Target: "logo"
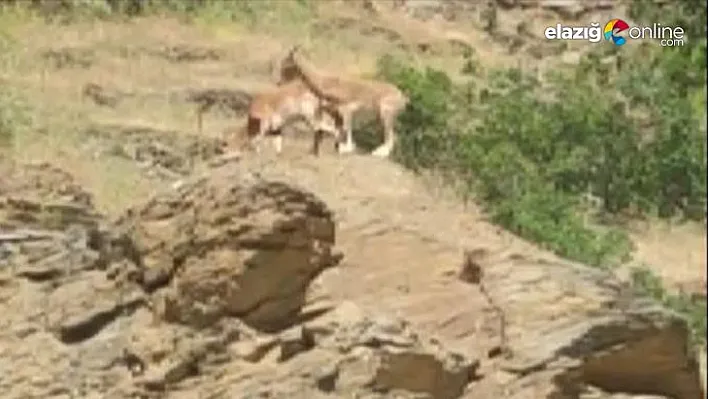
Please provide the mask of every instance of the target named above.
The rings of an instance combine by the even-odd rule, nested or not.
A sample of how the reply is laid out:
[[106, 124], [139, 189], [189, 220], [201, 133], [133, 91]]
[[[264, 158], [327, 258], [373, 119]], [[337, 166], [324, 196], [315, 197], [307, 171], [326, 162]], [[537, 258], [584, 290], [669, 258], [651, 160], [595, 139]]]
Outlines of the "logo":
[[621, 46], [626, 43], [626, 39], [623, 37], [616, 35], [616, 34], [624, 31], [630, 29], [630, 26], [624, 21], [620, 19], [612, 19], [605, 25], [604, 30], [604, 36], [605, 40], [612, 41], [616, 46]]
[[615, 18], [607, 22], [604, 26], [597, 22], [592, 22], [583, 26], [571, 26], [558, 23], [554, 26], [549, 26], [545, 28], [544, 33], [545, 38], [549, 40], [573, 40], [586, 41], [592, 43], [599, 43], [604, 39], [619, 47], [627, 43], [629, 39], [636, 40], [650, 40], [656, 42], [663, 47], [670, 47], [683, 46], [685, 43], [685, 30], [679, 26], [666, 26], [659, 23], [654, 23], [650, 25], [638, 25], [632, 26], [622, 19]]

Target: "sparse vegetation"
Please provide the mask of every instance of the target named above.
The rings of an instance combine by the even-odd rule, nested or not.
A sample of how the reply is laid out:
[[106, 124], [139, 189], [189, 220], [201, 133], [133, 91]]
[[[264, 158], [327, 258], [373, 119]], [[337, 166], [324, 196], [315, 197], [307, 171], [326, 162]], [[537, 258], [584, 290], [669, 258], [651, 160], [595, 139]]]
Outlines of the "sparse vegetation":
[[[419, 70], [386, 56], [380, 63], [380, 75], [400, 86], [412, 98], [412, 104], [399, 120], [401, 135], [396, 155], [401, 163], [416, 170], [433, 169], [457, 181], [487, 209], [493, 221], [526, 238], [540, 243], [564, 257], [605, 268], [628, 260], [631, 249], [627, 235], [618, 226], [619, 216], [706, 220], [706, 5], [687, 1], [673, 5], [668, 15], [662, 10], [661, 22], [685, 27], [689, 39], [684, 47], [666, 48], [650, 44], [620, 49], [607, 45], [588, 53], [576, 70], [548, 73], [542, 78], [535, 73], [513, 69], [483, 72], [470, 57], [462, 69], [479, 73], [467, 84], [454, 84], [443, 72], [431, 69]], [[682, 296], [670, 296], [657, 287], [639, 290], [650, 294], [689, 318], [695, 333], [705, 335], [705, 304], [690, 303]], [[650, 22], [659, 12], [655, 5], [637, 5], [633, 15]], [[659, 286], [656, 281], [634, 276], [640, 287]], [[476, 87], [470, 82], [484, 82], [484, 87]], [[694, 7], [703, 7], [704, 12], [696, 12]]]
[[[667, 48], [649, 45], [617, 48], [605, 43], [587, 55], [576, 69], [543, 74], [515, 69], [485, 70], [469, 53], [461, 69], [470, 79], [466, 82], [455, 82], [444, 72], [429, 68], [421, 70], [391, 57], [382, 57], [379, 67], [380, 76], [398, 85], [412, 99], [409, 108], [399, 119], [400, 136], [394, 157], [404, 165], [418, 171], [434, 170], [462, 187], [462, 194], [483, 204], [494, 222], [565, 257], [599, 267], [610, 267], [627, 261], [632, 248], [628, 236], [617, 224], [624, 217], [676, 218], [706, 221], [706, 2], [683, 0], [662, 8], [648, 1], [634, 1], [630, 17], [643, 21], [682, 26], [688, 39], [684, 47]], [[235, 21], [247, 26], [272, 22], [275, 7], [294, 20], [306, 20], [312, 13], [310, 1], [227, 2], [212, 0], [160, 0], [142, 1], [82, 0], [48, 1], [32, 1], [36, 13], [62, 23], [78, 18], [120, 18], [168, 12], [190, 21], [209, 23], [215, 19]], [[642, 269], [633, 275], [636, 289], [664, 303], [688, 318], [696, 336], [705, 336], [705, 302], [696, 302], [683, 295], [668, 294], [656, 276]], [[31, 123], [25, 102], [17, 93], [4, 86], [0, 88], [0, 145], [7, 145]], [[364, 147], [374, 148], [373, 125], [366, 122], [354, 130], [362, 131], [357, 140]], [[22, 1], [0, 1], [0, 7], [23, 8]], [[0, 35], [0, 62], [4, 63], [5, 45]], [[489, 18], [489, 29], [493, 31], [495, 18]]]
[[1, 0], [0, 7], [7, 9], [19, 9], [26, 10], [28, 4], [34, 12], [52, 22], [66, 23], [88, 18], [127, 18], [168, 13], [191, 22], [197, 21], [212, 22], [216, 20], [239, 22], [247, 25], [271, 23], [274, 17], [285, 15], [294, 20], [302, 20], [311, 15], [311, 3], [307, 0], [300, 0], [289, 2], [274, 0], [263, 0], [255, 2], [241, 1], [227, 2], [215, 0], [64, 0], [60, 1], [44, 0], [36, 0], [29, 4], [25, 2], [13, 0]]
[[16, 92], [6, 87], [0, 90], [0, 148], [4, 147], [6, 148], [12, 145], [17, 135], [24, 133], [31, 123], [31, 114], [25, 100]]
[[31, 114], [29, 111], [29, 105], [22, 95], [16, 90], [4, 81], [4, 71], [12, 65], [14, 61], [11, 55], [13, 47], [16, 45], [11, 38], [6, 35], [4, 30], [0, 29], [0, 149], [7, 148], [13, 144], [15, 138], [31, 125]]
[[637, 267], [632, 270], [632, 283], [637, 293], [648, 296], [676, 312], [682, 317], [686, 319], [695, 346], [705, 347], [706, 341], [706, 302], [705, 298], [693, 298], [684, 292], [674, 293], [669, 292], [664, 286], [660, 278], [656, 275], [647, 267]]
[[[402, 163], [415, 169], [437, 169], [462, 181], [487, 208], [495, 221], [527, 238], [541, 242], [562, 255], [597, 266], [622, 259], [630, 249], [620, 230], [608, 227], [601, 229], [588, 225], [581, 215], [590, 213], [593, 222], [617, 220], [618, 215], [672, 217], [701, 220], [706, 217], [705, 39], [699, 39], [677, 48], [661, 48], [650, 45], [620, 50], [607, 46], [589, 54], [576, 70], [548, 74], [542, 79], [534, 74], [516, 69], [489, 72], [476, 81], [486, 81], [483, 89], [454, 84], [443, 72], [429, 69], [422, 71], [387, 58], [382, 59], [380, 70], [383, 76], [401, 86], [412, 99], [412, 104], [400, 119], [402, 136], [397, 155]], [[703, 20], [693, 22], [705, 26], [705, 14]]]

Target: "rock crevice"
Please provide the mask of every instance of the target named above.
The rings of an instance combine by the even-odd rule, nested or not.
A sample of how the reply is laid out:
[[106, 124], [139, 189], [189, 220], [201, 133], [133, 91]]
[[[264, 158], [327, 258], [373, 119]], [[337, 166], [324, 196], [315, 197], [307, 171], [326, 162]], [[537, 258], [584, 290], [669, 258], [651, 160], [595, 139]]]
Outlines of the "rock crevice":
[[[113, 222], [96, 213], [91, 198], [68, 175], [46, 164], [12, 167], [13, 173], [0, 174], [0, 339], [0, 356], [9, 361], [0, 365], [0, 389], [7, 398], [76, 396], [122, 398], [146, 397], [281, 398], [422, 398], [443, 399], [500, 397], [511, 398], [614, 398], [652, 394], [675, 399], [702, 399], [697, 364], [687, 347], [688, 335], [684, 321], [652, 303], [629, 297], [622, 301], [609, 276], [578, 265], [538, 261], [515, 255], [500, 261], [479, 260], [478, 270], [486, 271], [467, 283], [487, 283], [488, 293], [495, 294], [508, 324], [510, 357], [479, 358], [471, 351], [454, 352], [442, 341], [418, 332], [410, 322], [368, 310], [348, 300], [315, 310], [306, 307], [316, 279], [324, 270], [337, 266], [343, 256], [336, 248], [335, 217], [325, 203], [309, 192], [283, 182], [266, 180], [242, 172], [228, 163], [205, 176], [191, 178], [127, 211]], [[582, 297], [583, 311], [562, 311], [563, 302], [555, 298], [553, 308], [534, 311], [534, 320], [525, 319], [530, 307], [553, 299], [562, 286], [574, 286], [574, 307]], [[529, 284], [546, 294], [540, 298], [526, 299]], [[587, 397], [590, 388], [602, 393]]]

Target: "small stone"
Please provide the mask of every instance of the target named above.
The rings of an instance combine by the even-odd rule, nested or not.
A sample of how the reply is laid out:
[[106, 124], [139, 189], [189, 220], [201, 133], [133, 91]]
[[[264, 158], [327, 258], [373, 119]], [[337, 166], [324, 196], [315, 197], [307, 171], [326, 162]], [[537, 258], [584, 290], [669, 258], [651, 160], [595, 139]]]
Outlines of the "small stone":
[[287, 331], [280, 336], [280, 353], [278, 361], [283, 362], [288, 360], [300, 353], [309, 350], [313, 348], [315, 344], [314, 335], [310, 330], [302, 326], [298, 326]]
[[327, 365], [317, 371], [315, 377], [316, 385], [319, 390], [325, 392], [329, 393], [333, 392], [336, 388], [336, 383], [339, 376], [339, 370], [338, 366], [334, 365]]

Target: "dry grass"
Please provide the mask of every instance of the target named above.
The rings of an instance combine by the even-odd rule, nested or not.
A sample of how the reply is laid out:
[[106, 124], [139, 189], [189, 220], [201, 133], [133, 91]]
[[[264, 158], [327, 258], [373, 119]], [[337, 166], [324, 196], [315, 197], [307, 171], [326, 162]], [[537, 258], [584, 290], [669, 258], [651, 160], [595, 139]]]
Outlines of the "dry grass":
[[[0, 58], [0, 82], [21, 90], [34, 108], [35, 132], [16, 138], [14, 157], [21, 160], [48, 160], [74, 174], [95, 196], [102, 211], [111, 215], [150, 194], [156, 187], [135, 165], [117, 158], [99, 156], [83, 146], [82, 130], [87, 126], [96, 123], [144, 124], [185, 133], [195, 133], [194, 108], [183, 102], [170, 100], [170, 94], [190, 88], [238, 88], [250, 91], [262, 90], [273, 85], [270, 67], [292, 44], [303, 44], [313, 62], [325, 70], [367, 76], [374, 74], [377, 59], [384, 53], [404, 56], [419, 64], [440, 67], [456, 76], [462, 63], [462, 50], [450, 41], [463, 42], [474, 48], [483, 67], [537, 63], [523, 54], [509, 54], [503, 45], [496, 42], [480, 29], [477, 15], [459, 15], [456, 22], [434, 19], [427, 21], [414, 20], [399, 10], [383, 6], [377, 15], [371, 15], [354, 2], [303, 9], [294, 2], [277, 1], [270, 12], [258, 15], [258, 25], [242, 14], [234, 21], [225, 21], [217, 11], [201, 15], [189, 24], [166, 16], [139, 19], [131, 22], [86, 21], [63, 25], [49, 25], [21, 11], [0, 16], [0, 45], [3, 35], [13, 38]], [[635, 234], [639, 259], [655, 267], [668, 281], [678, 283], [692, 279], [705, 279], [705, 228], [670, 228], [654, 226], [644, 232]], [[114, 108], [100, 107], [82, 98], [81, 91], [86, 83], [94, 83], [129, 96]], [[525, 20], [533, 32], [555, 20], [538, 11], [529, 22], [529, 13], [503, 15], [502, 25], [513, 31]], [[174, 62], [164, 56], [164, 50], [171, 48], [214, 52], [220, 58], [188, 62]], [[87, 65], [58, 68], [42, 56], [47, 50], [64, 51], [86, 61]], [[205, 134], [218, 135], [222, 129], [241, 122], [210, 114], [205, 121]]]
[[632, 235], [633, 240], [637, 248], [635, 255], [637, 261], [651, 266], [654, 271], [664, 280], [669, 287], [680, 287], [689, 286], [699, 280], [705, 288], [706, 274], [706, 255], [707, 251], [705, 226], [701, 224], [672, 225], [667, 223], [655, 221], [636, 230]]

